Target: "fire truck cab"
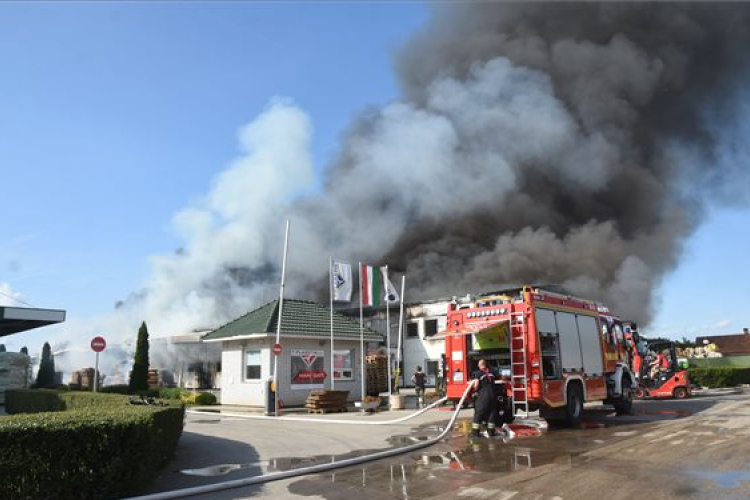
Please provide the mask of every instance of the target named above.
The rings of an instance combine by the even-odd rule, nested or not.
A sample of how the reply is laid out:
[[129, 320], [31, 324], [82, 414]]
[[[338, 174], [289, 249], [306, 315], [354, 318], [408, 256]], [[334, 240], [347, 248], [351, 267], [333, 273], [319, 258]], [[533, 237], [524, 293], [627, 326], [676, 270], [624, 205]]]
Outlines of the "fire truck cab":
[[446, 329], [444, 333], [447, 364], [447, 396], [454, 401], [459, 400], [477, 368], [478, 361], [483, 358], [499, 375], [505, 396], [503, 421], [511, 421], [517, 412], [540, 411], [540, 415], [547, 420], [575, 425], [581, 422], [584, 401], [601, 401], [614, 405], [619, 414], [629, 412], [632, 404], [632, 391], [637, 388], [627, 360], [628, 352], [621, 322], [606, 309], [595, 302], [535, 287], [524, 287], [485, 295], [462, 301], [455, 300], [449, 306]]

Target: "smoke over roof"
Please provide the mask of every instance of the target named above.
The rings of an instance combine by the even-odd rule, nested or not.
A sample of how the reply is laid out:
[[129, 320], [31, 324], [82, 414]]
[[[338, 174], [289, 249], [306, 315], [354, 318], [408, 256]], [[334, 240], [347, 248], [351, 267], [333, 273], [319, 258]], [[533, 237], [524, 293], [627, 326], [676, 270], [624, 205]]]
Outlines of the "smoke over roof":
[[285, 217], [293, 220], [287, 290], [290, 297], [311, 298], [325, 289], [328, 255], [352, 262], [385, 263], [407, 270], [410, 299], [431, 298], [534, 282], [558, 283], [577, 294], [606, 302], [618, 313], [644, 323], [651, 318], [655, 290], [665, 273], [676, 266], [685, 240], [700, 223], [706, 204], [727, 199], [741, 202], [741, 186], [747, 186], [748, 105], [741, 99], [748, 80], [750, 4], [560, 3], [472, 3], [438, 6], [430, 23], [405, 46], [396, 61], [404, 98], [381, 108], [366, 110], [345, 134], [337, 160], [329, 167], [322, 187], [316, 187], [310, 152], [312, 127], [306, 114], [289, 101], [273, 100], [262, 115], [240, 131], [240, 155], [217, 177], [205, 199], [174, 217], [186, 245], [178, 254], [154, 258], [154, 273], [144, 289], [115, 312], [134, 326], [145, 318], [152, 332], [177, 333], [199, 325], [220, 324], [276, 294]]

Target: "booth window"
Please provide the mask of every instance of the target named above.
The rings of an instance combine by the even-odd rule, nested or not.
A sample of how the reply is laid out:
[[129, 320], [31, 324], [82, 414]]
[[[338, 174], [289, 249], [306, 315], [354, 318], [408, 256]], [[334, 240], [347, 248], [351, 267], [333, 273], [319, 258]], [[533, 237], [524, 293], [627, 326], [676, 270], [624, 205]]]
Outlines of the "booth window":
[[247, 350], [245, 358], [245, 380], [261, 380], [261, 355], [260, 350]]
[[406, 334], [407, 338], [417, 338], [418, 336], [418, 326], [419, 326], [418, 322], [408, 322], [407, 325], [406, 330]]
[[438, 321], [437, 319], [433, 319], [431, 320], [426, 320], [425, 323], [425, 337], [429, 337], [433, 336], [438, 333]]
[[354, 349], [350, 349], [348, 350], [334, 350], [334, 365], [333, 376], [334, 380], [354, 380]]

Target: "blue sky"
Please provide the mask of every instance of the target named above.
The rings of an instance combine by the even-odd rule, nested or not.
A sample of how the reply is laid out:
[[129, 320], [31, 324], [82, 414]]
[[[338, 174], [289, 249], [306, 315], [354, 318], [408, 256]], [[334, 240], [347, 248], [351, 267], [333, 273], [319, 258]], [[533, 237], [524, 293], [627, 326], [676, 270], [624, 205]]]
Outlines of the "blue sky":
[[[358, 111], [399, 97], [392, 66], [393, 53], [429, 15], [420, 3], [319, 4], [251, 3], [40, 3], [0, 3], [0, 168], [2, 172], [3, 230], [0, 251], [0, 280], [34, 306], [66, 309], [71, 316], [82, 317], [104, 313], [141, 286], [150, 271], [150, 256], [170, 253], [184, 244], [171, 228], [172, 216], [207, 192], [215, 176], [237, 155], [237, 130], [260, 113], [273, 96], [288, 96], [310, 115], [314, 129], [312, 154], [318, 172], [336, 152], [337, 141]], [[750, 238], [750, 209], [716, 207], [708, 214], [706, 223], [688, 243], [680, 267], [670, 274], [660, 291], [653, 332], [678, 337], [684, 334], [735, 332], [750, 324], [748, 280], [750, 269], [745, 257]], [[34, 352], [48, 334], [41, 330], [2, 339], [12, 351], [28, 344]]]

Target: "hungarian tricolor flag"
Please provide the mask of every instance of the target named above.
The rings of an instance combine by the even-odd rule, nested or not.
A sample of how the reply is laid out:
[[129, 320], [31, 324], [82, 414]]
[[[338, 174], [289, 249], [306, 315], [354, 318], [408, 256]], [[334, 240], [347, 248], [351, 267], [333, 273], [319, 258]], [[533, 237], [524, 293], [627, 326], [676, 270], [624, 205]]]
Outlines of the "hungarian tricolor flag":
[[361, 270], [361, 290], [362, 304], [365, 306], [374, 307], [378, 307], [383, 297], [382, 288], [382, 281], [381, 272], [379, 268], [362, 264]]

